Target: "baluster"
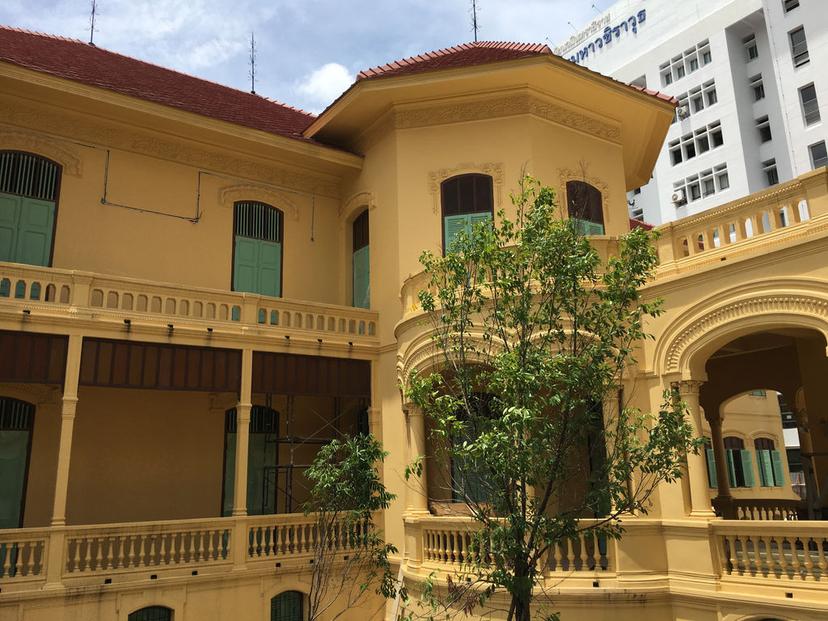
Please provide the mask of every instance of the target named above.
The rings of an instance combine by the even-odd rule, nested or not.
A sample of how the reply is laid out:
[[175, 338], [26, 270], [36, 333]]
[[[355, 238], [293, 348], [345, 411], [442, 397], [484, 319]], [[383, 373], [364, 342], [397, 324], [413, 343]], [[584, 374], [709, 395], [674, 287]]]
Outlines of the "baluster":
[[297, 527], [298, 531], [298, 535], [297, 552], [301, 553], [305, 551], [306, 540], [305, 525], [300, 523]]
[[106, 538], [107, 545], [106, 548], [106, 553], [104, 557], [103, 564], [104, 569], [113, 569], [113, 555], [116, 538], [111, 536]]
[[588, 568], [588, 562], [586, 546], [586, 533], [581, 533], [577, 536], [577, 540], [579, 545], [579, 552], [580, 570], [585, 572]]
[[127, 549], [128, 553], [127, 558], [127, 563], [124, 567], [133, 567], [134, 565], [135, 555], [138, 538], [138, 536], [127, 535], [126, 540]]
[[803, 546], [804, 564], [807, 576], [811, 577], [815, 576], [813, 571], [814, 565], [813, 560], [811, 555], [810, 544], [813, 539], [807, 536], [803, 538]]
[[562, 546], [560, 542], [556, 542], [558, 543], [553, 544], [553, 551], [554, 569], [555, 572], [562, 571], [562, 561], [563, 557], [562, 552]]
[[21, 542], [15, 546], [14, 575], [17, 576], [23, 576], [23, 560], [25, 549], [25, 542]]
[[24, 562], [23, 571], [24, 575], [29, 576], [34, 573], [35, 561], [35, 555], [37, 544], [35, 541], [30, 541], [25, 544], [27, 554], [24, 557]]
[[9, 542], [11, 543], [5, 544], [4, 551], [5, 555], [3, 560], [2, 571], [0, 574], [3, 578], [9, 578], [11, 571], [11, 559], [13, 555], [14, 545], [16, 544]]
[[206, 531], [207, 543], [207, 560], [212, 561], [216, 559], [215, 553], [216, 549], [214, 542], [217, 535], [218, 531], [208, 530]]
[[94, 568], [97, 570], [101, 570], [103, 555], [102, 555], [104, 543], [106, 541], [106, 537], [100, 537], [102, 538], [95, 539], [94, 542], [96, 548], [95, 555], [95, 563]]
[[783, 536], [776, 539], [777, 543], [777, 548], [781, 570], [782, 575], [788, 575], [788, 565], [787, 558], [785, 554], [785, 545], [787, 541], [786, 537]]
[[194, 562], [196, 550], [195, 533], [194, 531], [190, 531], [187, 533], [189, 537], [189, 548], [187, 562], [190, 563]]
[[173, 533], [167, 533], [163, 536], [162, 541], [161, 557], [159, 560], [163, 562], [164, 565], [169, 565], [170, 563], [171, 550], [172, 546], [172, 541], [175, 535], [173, 531]]
[[759, 543], [764, 550], [764, 559], [761, 555], [757, 558], [758, 566], [758, 570], [763, 573], [771, 573], [771, 553], [769, 540], [767, 536], [759, 536], [757, 539], [757, 546]]
[[198, 542], [197, 561], [203, 561], [204, 559], [205, 546], [204, 545], [204, 531], [195, 531], [198, 538]]
[[727, 562], [726, 573], [731, 574], [737, 570], [737, 554], [735, 548], [735, 542], [733, 536], [727, 535], [725, 539], [727, 546]]
[[178, 533], [177, 540], [178, 538], [178, 546], [177, 563], [182, 565], [185, 561], [185, 532], [181, 531], [183, 532]]
[[818, 558], [818, 566], [821, 574], [819, 578], [823, 578], [825, 573], [828, 568], [828, 561], [826, 558], [825, 547], [828, 542], [825, 538], [820, 538], [818, 537], [815, 541], [817, 546]]
[[455, 532], [450, 532], [452, 552], [452, 556], [451, 563], [458, 563], [460, 559], [459, 555], [458, 540], [458, 531], [453, 531]]
[[83, 571], [90, 571], [92, 558], [92, 551], [93, 537], [88, 537], [84, 539], [86, 545], [84, 559], [84, 564]]
[[791, 543], [792, 563], [794, 574], [795, 576], [799, 577], [800, 575], [802, 564], [800, 560], [797, 548], [797, 541], [799, 541], [798, 537], [794, 536]]
[[429, 529], [424, 532], [424, 537], [425, 541], [424, 546], [424, 555], [426, 560], [433, 560], [433, 548], [432, 550], [433, 540], [432, 533]]

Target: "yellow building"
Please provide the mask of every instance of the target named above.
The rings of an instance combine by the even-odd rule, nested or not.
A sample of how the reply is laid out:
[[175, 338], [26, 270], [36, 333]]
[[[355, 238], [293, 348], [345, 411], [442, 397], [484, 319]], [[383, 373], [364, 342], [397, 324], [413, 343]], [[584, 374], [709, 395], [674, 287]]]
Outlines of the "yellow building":
[[[449, 514], [426, 476], [418, 483], [404, 483], [404, 464], [429, 452], [423, 415], [402, 402], [399, 384], [413, 371], [435, 363], [415, 294], [423, 282], [417, 257], [424, 248], [439, 252], [453, 232], [506, 206], [524, 169], [558, 190], [564, 205], [569, 192], [585, 191], [596, 200], [583, 225], [605, 255], [629, 228], [625, 193], [647, 181], [674, 112], [671, 99], [610, 80], [555, 56], [544, 45], [467, 44], [363, 72], [352, 87], [319, 116], [67, 39], [0, 28], [0, 620], [115, 619], [120, 621], [301, 619], [308, 578], [310, 519], [298, 512], [307, 493], [304, 470], [325, 438], [370, 429], [391, 453], [382, 475], [399, 501], [383, 515], [384, 535], [401, 549], [397, 562], [412, 590], [433, 571], [439, 581], [456, 570], [468, 519]], [[564, 619], [817, 620], [827, 615], [828, 525], [820, 519], [828, 484], [828, 363], [825, 358], [828, 329], [828, 174], [824, 169], [663, 228], [658, 244], [661, 266], [645, 295], [664, 298], [666, 312], [649, 325], [657, 339], [642, 344], [635, 376], [624, 389], [632, 404], [650, 410], [669, 386], [679, 386], [699, 434], [710, 438], [708, 454], [690, 455], [682, 482], [659, 489], [650, 514], [625, 519], [626, 536], [593, 559], [582, 545], [548, 569], [548, 587]], [[775, 392], [794, 404], [808, 488], [804, 505], [791, 489]], [[349, 615], [382, 618], [381, 601]]]

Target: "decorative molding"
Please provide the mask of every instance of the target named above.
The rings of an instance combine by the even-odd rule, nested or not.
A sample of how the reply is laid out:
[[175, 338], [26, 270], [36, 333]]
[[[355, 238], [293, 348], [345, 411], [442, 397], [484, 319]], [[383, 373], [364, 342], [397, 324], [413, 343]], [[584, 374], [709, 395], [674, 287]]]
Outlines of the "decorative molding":
[[75, 148], [62, 144], [57, 141], [36, 132], [24, 131], [3, 126], [0, 126], [0, 150], [16, 150], [30, 152], [50, 159], [61, 165], [63, 174], [79, 177], [82, 176], [82, 161]]
[[226, 186], [219, 189], [218, 196], [218, 200], [219, 204], [225, 207], [232, 208], [235, 202], [247, 200], [259, 201], [279, 208], [283, 211], [289, 214], [292, 220], [299, 220], [300, 215], [298, 206], [276, 190], [263, 185], [255, 184], [237, 184], [230, 186]]
[[503, 181], [504, 177], [503, 170], [503, 164], [498, 162], [478, 164], [470, 163], [463, 163], [451, 168], [444, 168], [428, 173], [428, 190], [432, 196], [434, 213], [439, 215], [441, 198], [440, 193], [440, 186], [445, 180], [460, 174], [475, 173], [482, 173], [492, 177], [495, 202], [495, 211], [502, 206]]
[[604, 211], [604, 218], [605, 222], [610, 221], [608, 217], [610, 210], [607, 208], [610, 203], [610, 194], [608, 184], [601, 179], [587, 174], [586, 169], [577, 170], [566, 168], [558, 169], [558, 174], [560, 181], [560, 189], [559, 194], [562, 198], [561, 205], [563, 209], [567, 209], [568, 203], [568, 198], [566, 190], [566, 185], [568, 181], [582, 181], [588, 183], [596, 188], [601, 192], [602, 198], [602, 207]]
[[355, 194], [345, 201], [341, 203], [338, 212], [340, 218], [350, 219], [356, 210], [366, 205], [370, 211], [376, 209], [376, 201], [374, 193], [363, 191]]
[[60, 387], [56, 386], [40, 384], [16, 383], [8, 384], [5, 383], [0, 386], [0, 395], [17, 399], [28, 402], [37, 407], [48, 405], [54, 405], [59, 406], [62, 401], [62, 392]]
[[340, 195], [338, 181], [329, 176], [317, 175], [282, 165], [276, 166], [229, 155], [227, 150], [202, 148], [192, 142], [183, 140], [177, 141], [160, 133], [151, 133], [125, 127], [103, 119], [91, 120], [86, 116], [69, 112], [56, 112], [40, 106], [21, 105], [6, 98], [0, 98], [0, 118], [18, 128], [29, 128], [57, 136], [69, 134], [73, 140], [82, 141], [93, 147], [113, 148], [168, 160], [204, 169], [279, 186], [299, 191], [338, 199]]
[[405, 129], [452, 123], [483, 120], [528, 114], [611, 141], [619, 142], [621, 138], [621, 130], [618, 126], [592, 117], [569, 107], [533, 96], [527, 93], [499, 97], [413, 108], [397, 109], [394, 115], [394, 128]]
[[752, 319], [770, 315], [807, 317], [816, 320], [823, 325], [822, 330], [823, 334], [828, 337], [828, 299], [803, 292], [795, 294], [757, 294], [752, 297], [731, 302], [703, 314], [695, 319], [675, 336], [669, 343], [664, 354], [661, 374], [679, 372], [688, 364], [686, 355], [690, 348], [715, 328], [747, 318]]

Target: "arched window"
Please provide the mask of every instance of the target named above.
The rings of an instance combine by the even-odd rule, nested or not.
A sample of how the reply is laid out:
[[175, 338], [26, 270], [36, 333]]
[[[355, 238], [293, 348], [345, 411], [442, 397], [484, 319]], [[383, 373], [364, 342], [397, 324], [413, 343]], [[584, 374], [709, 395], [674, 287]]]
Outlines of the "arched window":
[[567, 182], [566, 188], [568, 215], [570, 219], [574, 221], [577, 228], [583, 235], [601, 235], [605, 233], [603, 208], [601, 192], [591, 184], [581, 181], [573, 180]]
[[285, 591], [271, 599], [271, 621], [303, 621], [304, 615], [303, 607], [304, 603], [304, 596], [301, 592], [295, 591]]
[[[486, 502], [489, 497], [489, 484], [486, 479], [486, 474], [478, 464], [469, 463], [461, 457], [453, 456], [451, 460], [452, 494], [454, 502], [461, 502], [467, 499], [473, 502]], [[482, 429], [477, 428], [477, 425], [485, 425], [485, 419], [492, 419], [492, 395], [484, 393], [475, 393], [470, 396], [470, 405], [476, 415], [470, 421], [464, 410], [459, 413], [464, 422], [462, 433], [451, 438], [452, 442], [456, 447], [474, 439], [481, 433]]]
[[751, 451], [745, 449], [743, 440], [737, 437], [724, 437], [724, 443], [729, 479], [731, 487], [754, 487], [754, 481], [753, 466], [751, 455]]
[[451, 244], [461, 231], [470, 236], [474, 225], [480, 222], [491, 222], [493, 217], [493, 181], [491, 176], [480, 174], [465, 174], [445, 180], [441, 185], [441, 198], [443, 222], [443, 252], [451, 251]]
[[36, 155], [14, 151], [0, 151], [0, 260], [33, 265], [51, 266], [57, 203], [60, 180], [60, 165]]
[[352, 301], [353, 306], [361, 308], [370, 308], [370, 264], [369, 241], [369, 213], [366, 208], [354, 221], [352, 228], [352, 286], [353, 290]]
[[35, 409], [33, 405], [13, 398], [0, 397], [0, 474], [0, 529], [22, 527], [24, 508], [26, 483], [30, 455], [34, 413]]
[[172, 609], [162, 606], [148, 606], [140, 609], [128, 615], [128, 621], [173, 621], [173, 613]]
[[754, 441], [760, 480], [760, 485], [764, 487], [784, 486], [785, 482], [783, 465], [781, 453], [775, 449], [775, 444], [773, 439], [767, 438], [756, 438]]
[[264, 203], [253, 201], [235, 202], [234, 209], [234, 235], [233, 290], [278, 297], [282, 294], [283, 215], [280, 210]]
[[[280, 412], [264, 406], [256, 405], [252, 407], [249, 429], [247, 492], [247, 510], [249, 515], [261, 515], [274, 514], [278, 512]], [[234, 496], [237, 413], [234, 408], [225, 412], [225, 449], [222, 515], [227, 516], [232, 514]], [[282, 484], [281, 489], [289, 487]]]

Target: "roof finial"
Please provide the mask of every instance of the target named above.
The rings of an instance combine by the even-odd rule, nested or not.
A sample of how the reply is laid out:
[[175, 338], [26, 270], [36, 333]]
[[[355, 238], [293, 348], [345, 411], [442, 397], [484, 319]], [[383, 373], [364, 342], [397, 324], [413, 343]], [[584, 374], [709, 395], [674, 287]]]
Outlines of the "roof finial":
[[96, 13], [96, 0], [91, 0], [90, 30], [89, 46], [90, 45], [94, 46], [95, 23]]
[[477, 0], [471, 0], [471, 6], [472, 27], [474, 35], [474, 42], [478, 42], [478, 33], [479, 25], [477, 15]]
[[251, 94], [256, 94], [255, 87], [255, 76], [256, 78], [255, 70], [256, 54], [255, 41], [255, 37], [253, 32], [251, 32], [250, 45], [250, 53], [249, 60], [250, 66], [249, 75], [251, 82]]

